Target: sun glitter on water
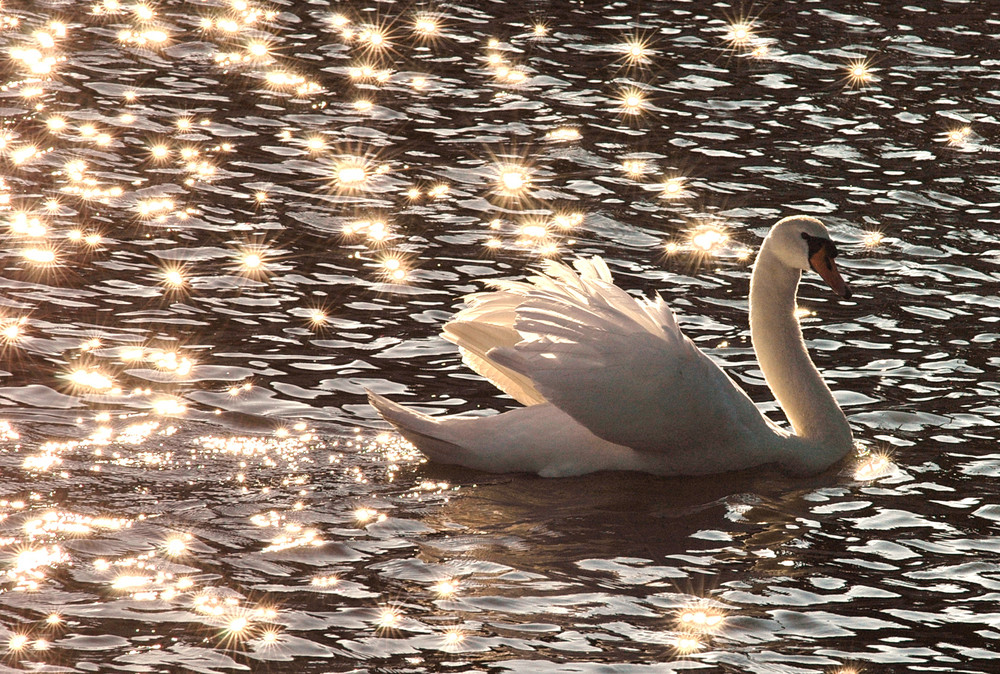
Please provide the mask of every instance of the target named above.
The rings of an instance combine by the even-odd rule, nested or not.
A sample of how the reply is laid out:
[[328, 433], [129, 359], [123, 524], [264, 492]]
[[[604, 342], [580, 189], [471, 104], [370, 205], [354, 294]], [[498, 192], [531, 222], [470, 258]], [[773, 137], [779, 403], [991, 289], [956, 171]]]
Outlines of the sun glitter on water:
[[678, 656], [690, 655], [703, 649], [703, 645], [701, 640], [698, 636], [689, 634], [683, 634], [675, 637], [673, 643], [673, 647]]
[[379, 262], [380, 274], [384, 280], [394, 283], [402, 283], [407, 281], [410, 270], [406, 258], [402, 255], [390, 252], [381, 257]]
[[884, 238], [882, 232], [875, 230], [865, 232], [862, 238], [862, 245], [868, 249], [875, 249], [882, 245]]
[[644, 65], [651, 62], [650, 57], [654, 52], [649, 46], [649, 41], [643, 37], [635, 36], [631, 36], [621, 43], [619, 49], [624, 53], [622, 58], [628, 66], [633, 66]]
[[457, 592], [459, 588], [458, 582], [454, 580], [449, 579], [440, 581], [434, 584], [432, 588], [437, 595], [442, 598], [448, 598], [454, 596]]
[[719, 252], [729, 241], [729, 235], [722, 229], [712, 225], [706, 225], [698, 228], [692, 232], [689, 238], [690, 244], [694, 251], [702, 254], [709, 255]]
[[684, 608], [677, 613], [677, 624], [679, 628], [687, 632], [700, 633], [711, 633], [719, 630], [724, 626], [726, 615], [721, 610], [706, 603], [698, 603]]
[[864, 58], [850, 60], [846, 67], [846, 79], [848, 87], [862, 89], [876, 82], [877, 78], [875, 76], [869, 60]]
[[743, 47], [747, 45], [756, 37], [755, 32], [755, 22], [749, 18], [732, 22], [728, 26], [724, 38], [732, 47]]
[[526, 196], [531, 180], [528, 168], [517, 164], [502, 164], [497, 169], [497, 176], [496, 180], [497, 192], [502, 196], [515, 199], [519, 199]]
[[403, 616], [402, 612], [399, 608], [392, 606], [384, 606], [379, 608], [375, 624], [378, 631], [391, 631], [398, 628], [402, 620]]
[[644, 112], [647, 106], [647, 99], [646, 95], [641, 89], [634, 87], [626, 87], [619, 92], [618, 99], [621, 112], [626, 115], [638, 115]]
[[880, 479], [894, 474], [899, 470], [892, 460], [890, 452], [879, 450], [860, 457], [857, 465], [854, 471], [854, 479], [858, 481], [870, 481]]
[[959, 146], [966, 144], [972, 134], [972, 129], [968, 125], [950, 130], [946, 133], [946, 137], [950, 145]]
[[660, 197], [666, 199], [682, 199], [690, 196], [690, 192], [687, 187], [687, 182], [685, 178], [681, 177], [675, 177], [665, 180], [661, 185]]
[[335, 168], [334, 175], [336, 186], [342, 189], [349, 190], [356, 190], [364, 187], [369, 177], [369, 173], [364, 163], [357, 160], [349, 160], [340, 164]]

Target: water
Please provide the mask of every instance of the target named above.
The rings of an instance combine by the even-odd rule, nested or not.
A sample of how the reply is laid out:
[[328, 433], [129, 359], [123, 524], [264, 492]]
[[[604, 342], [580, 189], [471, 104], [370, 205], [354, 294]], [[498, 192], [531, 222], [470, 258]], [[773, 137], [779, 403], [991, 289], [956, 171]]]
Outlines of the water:
[[[3, 3], [4, 210], [0, 459], [0, 649], [4, 671], [449, 671], [990, 672], [999, 668], [997, 449], [997, 266], [996, 21], [985, 3], [914, 0], [913, 4], [778, 2], [753, 8], [726, 3], [235, 3], [163, 1], [157, 4]], [[553, 480], [428, 465], [377, 420], [362, 395], [365, 388], [442, 412], [504, 409], [512, 403], [466, 369], [438, 329], [483, 279], [522, 277], [544, 256], [602, 254], [626, 289], [665, 296], [687, 332], [779, 420], [749, 348], [745, 300], [752, 250], [775, 219], [795, 211], [819, 216], [833, 229], [855, 297], [840, 302], [813, 276], [802, 286], [803, 325], [816, 361], [835, 390], [867, 455], [891, 457], [866, 474], [852, 460], [822, 476], [797, 481], [765, 470], [700, 480], [620, 474]]]

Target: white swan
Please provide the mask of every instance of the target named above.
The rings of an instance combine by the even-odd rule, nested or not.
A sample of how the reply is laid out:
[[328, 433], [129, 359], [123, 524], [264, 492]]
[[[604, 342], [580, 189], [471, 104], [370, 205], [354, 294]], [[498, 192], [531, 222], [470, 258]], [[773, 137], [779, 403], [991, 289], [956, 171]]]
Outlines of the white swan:
[[781, 429], [764, 417], [746, 394], [681, 332], [670, 309], [661, 298], [637, 300], [613, 284], [607, 265], [599, 257], [575, 261], [576, 272], [561, 263], [548, 262], [543, 274], [522, 282], [494, 282], [495, 291], [468, 296], [468, 306], [444, 327], [444, 336], [460, 347], [465, 363], [526, 407], [487, 417], [429, 417], [369, 392], [370, 404], [431, 460], [494, 472], [531, 472], [546, 476], [571, 476], [599, 470], [634, 470], [666, 475], [699, 475], [773, 464], [800, 475], [822, 471], [844, 457], [854, 446], [849, 423], [809, 357], [795, 313], [797, 287], [802, 270], [814, 269], [842, 298], [851, 296], [832, 259], [838, 254], [823, 223], [813, 217], [793, 215], [774, 224], [760, 249], [750, 281], [750, 323], [752, 343], [767, 382], [795, 431]]

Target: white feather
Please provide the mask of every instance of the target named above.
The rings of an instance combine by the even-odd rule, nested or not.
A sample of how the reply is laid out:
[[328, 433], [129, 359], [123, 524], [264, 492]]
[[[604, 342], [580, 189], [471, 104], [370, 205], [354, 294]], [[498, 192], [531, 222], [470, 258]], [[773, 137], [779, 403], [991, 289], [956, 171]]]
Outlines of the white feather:
[[445, 337], [459, 346], [466, 364], [527, 407], [488, 417], [427, 417], [372, 394], [371, 401], [382, 415], [434, 460], [493, 471], [525, 470], [545, 475], [567, 475], [607, 469], [640, 470], [664, 474], [701, 474], [774, 463], [799, 472], [819, 471], [845, 455], [852, 446], [850, 427], [808, 356], [793, 310], [800, 270], [809, 268], [807, 236], [828, 236], [825, 227], [812, 217], [786, 218], [773, 227], [762, 248], [751, 280], [751, 330], [765, 375], [788, 414], [798, 435], [782, 430], [765, 418], [742, 390], [681, 332], [673, 313], [662, 299], [637, 299], [615, 285], [605, 262], [598, 257], [576, 260], [573, 268], [551, 260], [526, 281], [491, 282], [494, 291], [468, 296], [467, 307], [443, 328]]

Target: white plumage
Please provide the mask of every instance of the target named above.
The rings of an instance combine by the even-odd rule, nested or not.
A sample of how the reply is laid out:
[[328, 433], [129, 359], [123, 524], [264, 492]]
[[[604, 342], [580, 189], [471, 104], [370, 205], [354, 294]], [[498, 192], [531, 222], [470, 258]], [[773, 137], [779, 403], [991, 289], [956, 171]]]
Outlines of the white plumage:
[[576, 260], [573, 268], [551, 261], [525, 282], [494, 282], [493, 291], [468, 296], [466, 308], [444, 327], [444, 336], [459, 346], [466, 364], [526, 407], [487, 417], [429, 417], [371, 393], [370, 400], [380, 413], [432, 460], [495, 472], [525, 471], [547, 476], [575, 475], [598, 470], [636, 470], [660, 474], [706, 474], [773, 463], [795, 472], [814, 472], [828, 467], [851, 450], [852, 438], [848, 422], [808, 357], [795, 314], [795, 293], [802, 269], [817, 269], [840, 295], [850, 294], [831, 260], [837, 254], [824, 225], [812, 217], [788, 217], [774, 226], [762, 246], [751, 279], [751, 335], [766, 378], [786, 412], [795, 432], [783, 431], [763, 416], [745, 393], [680, 331], [672, 311], [662, 299], [637, 299], [615, 286], [606, 264], [599, 258]]

